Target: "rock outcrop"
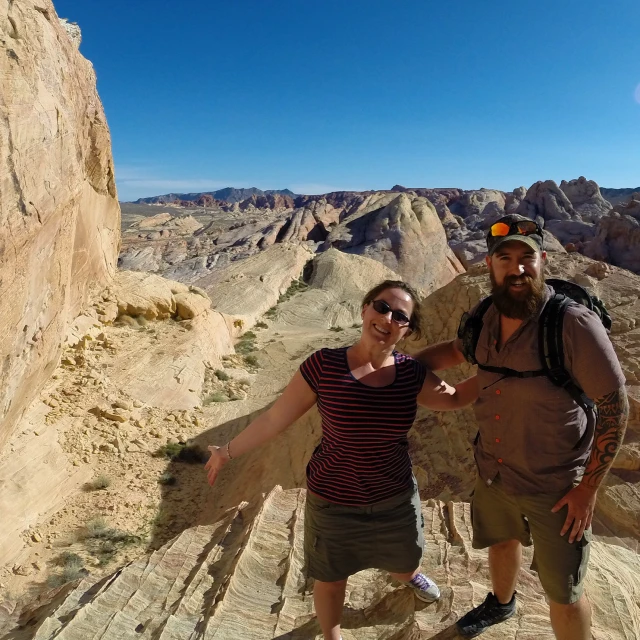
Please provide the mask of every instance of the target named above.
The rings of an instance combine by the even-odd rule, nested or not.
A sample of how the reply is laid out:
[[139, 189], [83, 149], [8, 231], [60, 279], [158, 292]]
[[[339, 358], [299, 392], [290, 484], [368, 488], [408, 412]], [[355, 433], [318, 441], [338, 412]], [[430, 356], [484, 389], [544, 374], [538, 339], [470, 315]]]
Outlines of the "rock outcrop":
[[447, 244], [445, 232], [433, 205], [425, 198], [406, 193], [371, 194], [355, 211], [342, 218], [341, 222], [329, 235], [322, 248], [333, 247], [345, 252], [361, 255], [377, 260], [400, 275], [408, 282], [428, 294], [448, 282], [464, 270]]
[[5, 302], [0, 327], [0, 349], [5, 357], [0, 378], [0, 447], [4, 445], [20, 415], [54, 370], [69, 322], [77, 315], [92, 293], [102, 289], [114, 274], [118, 250], [120, 217], [114, 179], [109, 130], [96, 89], [96, 78], [91, 64], [81, 56], [66, 29], [61, 23], [50, 0], [17, 0], [3, 3], [2, 37], [0, 63], [0, 248], [2, 257], [0, 294]]
[[616, 265], [640, 274], [640, 200], [633, 199], [626, 204], [617, 205], [609, 215], [601, 219], [599, 223], [596, 237], [585, 246], [584, 252], [587, 256]]
[[[47, 605], [23, 613], [21, 621], [30, 634], [13, 638], [81, 640], [90, 632], [97, 639], [161, 637], [167, 640], [189, 638], [235, 640], [242, 638], [255, 640], [320, 638], [320, 630], [313, 611], [312, 586], [305, 578], [302, 547], [305, 492], [301, 489], [284, 491], [276, 486], [256, 514], [256, 505], [239, 505], [215, 524], [190, 529], [150, 556], [129, 565], [106, 580], [83, 579]], [[470, 509], [467, 503], [422, 502], [426, 547], [423, 566], [442, 588], [443, 597], [436, 606], [419, 604], [410, 589], [393, 582], [385, 572], [370, 570], [355, 575], [349, 581], [342, 626], [345, 640], [379, 640], [453, 637], [455, 621], [466, 611], [482, 601], [490, 584], [485, 552], [472, 549]], [[640, 559], [630, 550], [595, 542], [585, 588], [593, 609], [593, 632], [595, 640], [609, 640], [639, 637], [640, 625], [637, 603], [640, 598]], [[515, 617], [486, 633], [487, 640], [515, 640], [520, 637], [553, 638], [551, 630], [541, 622], [548, 617], [548, 606], [534, 573], [524, 568], [518, 585], [519, 606]], [[531, 561], [531, 548], [525, 551], [525, 567]]]

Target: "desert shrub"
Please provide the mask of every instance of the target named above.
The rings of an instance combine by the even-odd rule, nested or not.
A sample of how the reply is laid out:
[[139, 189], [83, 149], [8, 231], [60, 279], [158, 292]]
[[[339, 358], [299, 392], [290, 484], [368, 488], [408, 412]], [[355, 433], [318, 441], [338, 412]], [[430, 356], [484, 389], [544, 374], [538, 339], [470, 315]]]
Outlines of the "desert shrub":
[[278, 300], [278, 304], [288, 300], [295, 295], [299, 293], [308, 289], [308, 285], [301, 280], [297, 279], [292, 281], [285, 293], [280, 295]]
[[254, 339], [245, 339], [244, 335], [235, 346], [236, 353], [243, 354], [247, 354], [252, 352], [256, 350], [256, 347]]
[[229, 397], [225, 394], [220, 392], [216, 392], [211, 394], [210, 394], [205, 398], [204, 403], [206, 405], [213, 403], [225, 402], [229, 401]]
[[90, 553], [98, 559], [100, 565], [108, 564], [115, 556], [119, 550], [127, 546], [141, 542], [140, 536], [108, 526], [104, 518], [98, 517], [90, 521], [85, 525], [84, 540], [86, 546]]
[[174, 462], [182, 462], [194, 464], [203, 463], [207, 461], [209, 456], [200, 446], [193, 443], [169, 443], [160, 447], [153, 453], [153, 457], [164, 457]]
[[268, 328], [268, 324], [262, 321], [260, 321], [255, 324], [255, 327], [260, 329], [264, 328]]
[[174, 486], [177, 482], [177, 478], [172, 474], [168, 472], [164, 472], [166, 473], [161, 474], [158, 480], [159, 484], [166, 486]]
[[246, 355], [244, 358], [245, 363], [250, 366], [255, 368], [259, 367], [259, 363], [258, 358], [254, 355]]
[[86, 491], [93, 491], [105, 489], [110, 486], [112, 482], [110, 478], [104, 475], [100, 475], [90, 482], [86, 483], [84, 487]]
[[223, 370], [216, 370], [214, 374], [218, 379], [222, 381], [226, 381], [230, 380], [231, 376]]
[[335, 327], [330, 327], [330, 330], [334, 332], [340, 332], [344, 330], [344, 328], [340, 326], [333, 326]]
[[264, 314], [266, 318], [272, 319], [276, 317], [277, 311], [276, 306], [272, 307]]
[[249, 340], [253, 340], [257, 338], [257, 335], [252, 331], [246, 331], [241, 337], [242, 339]]

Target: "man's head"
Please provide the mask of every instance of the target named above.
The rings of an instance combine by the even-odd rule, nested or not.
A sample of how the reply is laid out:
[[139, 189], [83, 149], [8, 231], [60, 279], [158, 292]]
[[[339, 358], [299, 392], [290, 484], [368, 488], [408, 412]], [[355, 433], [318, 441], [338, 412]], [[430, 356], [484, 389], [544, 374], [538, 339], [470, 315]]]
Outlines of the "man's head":
[[487, 237], [488, 255], [486, 259], [490, 272], [493, 302], [502, 314], [510, 318], [526, 320], [535, 314], [544, 299], [544, 279], [543, 270], [546, 254], [543, 250], [543, 238], [541, 228], [533, 221], [513, 213], [498, 220], [490, 229]]

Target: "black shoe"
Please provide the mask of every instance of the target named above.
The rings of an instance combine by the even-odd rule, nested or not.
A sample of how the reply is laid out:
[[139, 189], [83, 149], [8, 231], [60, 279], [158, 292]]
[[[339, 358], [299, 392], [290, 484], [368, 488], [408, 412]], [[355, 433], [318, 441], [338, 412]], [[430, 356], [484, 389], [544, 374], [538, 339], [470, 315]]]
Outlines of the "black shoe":
[[456, 624], [458, 632], [465, 638], [473, 638], [479, 635], [488, 627], [506, 620], [515, 614], [516, 606], [515, 592], [509, 604], [500, 604], [493, 593], [489, 593], [484, 602], [464, 615]]

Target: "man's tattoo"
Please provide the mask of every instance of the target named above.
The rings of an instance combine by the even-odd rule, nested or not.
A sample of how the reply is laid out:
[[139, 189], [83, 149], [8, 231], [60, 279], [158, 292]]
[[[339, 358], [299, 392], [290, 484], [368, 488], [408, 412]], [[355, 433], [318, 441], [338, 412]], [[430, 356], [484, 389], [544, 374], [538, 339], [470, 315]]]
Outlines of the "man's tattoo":
[[595, 428], [594, 442], [590, 457], [584, 475], [584, 482], [589, 485], [598, 487], [611, 466], [624, 437], [629, 413], [629, 404], [625, 387], [623, 386], [617, 390], [594, 401], [597, 408], [597, 420]]

